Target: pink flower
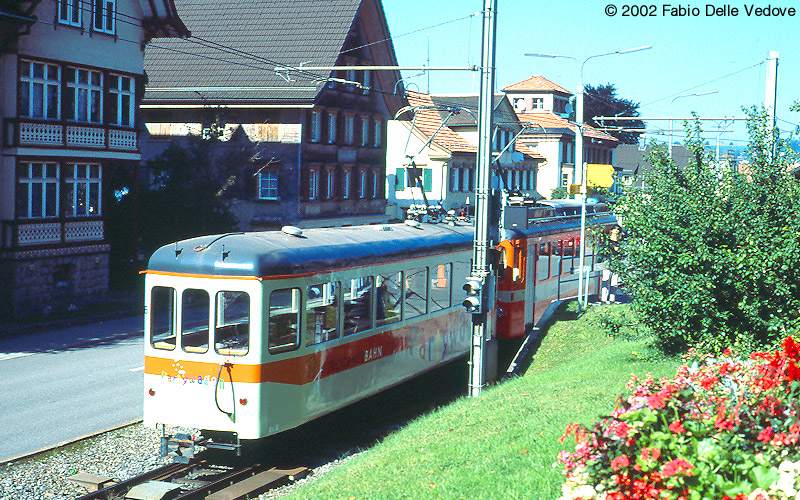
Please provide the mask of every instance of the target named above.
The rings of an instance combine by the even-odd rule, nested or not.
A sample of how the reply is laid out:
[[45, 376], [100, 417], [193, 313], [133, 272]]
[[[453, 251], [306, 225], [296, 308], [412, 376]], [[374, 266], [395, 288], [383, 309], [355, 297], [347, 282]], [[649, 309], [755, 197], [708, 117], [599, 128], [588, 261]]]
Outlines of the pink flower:
[[662, 468], [662, 474], [664, 478], [670, 477], [680, 473], [686, 476], [692, 476], [694, 467], [690, 462], [682, 458], [678, 458], [664, 464]]

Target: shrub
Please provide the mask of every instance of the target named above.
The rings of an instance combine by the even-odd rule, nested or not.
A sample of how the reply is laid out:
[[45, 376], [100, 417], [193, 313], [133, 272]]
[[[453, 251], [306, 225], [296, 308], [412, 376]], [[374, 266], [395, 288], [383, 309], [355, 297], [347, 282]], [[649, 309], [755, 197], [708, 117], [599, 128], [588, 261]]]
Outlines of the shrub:
[[614, 412], [591, 426], [570, 425], [563, 438], [574, 435], [576, 443], [574, 452], [562, 451], [557, 459], [563, 465], [566, 479], [561, 500], [574, 499], [663, 499], [694, 500], [707, 499], [764, 500], [797, 498], [800, 488], [800, 423], [798, 419], [800, 383], [800, 346], [790, 337], [785, 337], [781, 350], [754, 353], [748, 358], [735, 357], [728, 351], [717, 357], [688, 354], [674, 379], [632, 378], [628, 385], [631, 393], [620, 401]]

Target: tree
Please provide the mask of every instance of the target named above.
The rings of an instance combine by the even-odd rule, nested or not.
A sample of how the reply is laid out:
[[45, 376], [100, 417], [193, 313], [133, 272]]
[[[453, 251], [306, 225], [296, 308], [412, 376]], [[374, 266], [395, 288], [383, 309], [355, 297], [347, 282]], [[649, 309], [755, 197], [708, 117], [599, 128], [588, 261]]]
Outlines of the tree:
[[748, 110], [749, 122], [748, 166], [737, 173], [713, 161], [703, 147], [698, 122], [687, 133], [687, 146], [695, 156], [689, 166], [682, 169], [670, 160], [664, 147], [656, 148], [649, 159], [652, 168], [645, 179], [646, 191], [627, 188], [615, 203], [615, 209], [623, 222], [626, 236], [610, 259], [612, 271], [618, 272], [632, 293], [634, 306], [655, 333], [657, 344], [666, 352], [680, 352], [694, 346], [717, 352], [730, 347], [752, 350], [758, 347], [769, 347], [800, 323], [800, 212], [800, 185], [787, 169], [796, 156], [786, 141], [777, 140], [777, 131], [768, 126], [766, 111], [753, 109]]
[[193, 135], [172, 142], [164, 152], [148, 162], [147, 166], [151, 173], [152, 185], [141, 188], [141, 219], [142, 251], [146, 257], [160, 246], [183, 239], [203, 235], [228, 232], [237, 230], [237, 220], [230, 210], [225, 195], [226, 190], [237, 180], [237, 173], [247, 161], [246, 152], [220, 142], [213, 131], [201, 137]]
[[[608, 84], [595, 86], [589, 85], [584, 85], [584, 121], [594, 127], [598, 128], [613, 127], [617, 126], [627, 129], [635, 128], [644, 129], [644, 122], [640, 120], [624, 121], [601, 124], [592, 119], [597, 116], [617, 116], [636, 117], [640, 116], [638, 103], [617, 96], [617, 90], [613, 84]], [[606, 132], [615, 137], [625, 144], [637, 144], [641, 132], [616, 130], [606, 130]]]

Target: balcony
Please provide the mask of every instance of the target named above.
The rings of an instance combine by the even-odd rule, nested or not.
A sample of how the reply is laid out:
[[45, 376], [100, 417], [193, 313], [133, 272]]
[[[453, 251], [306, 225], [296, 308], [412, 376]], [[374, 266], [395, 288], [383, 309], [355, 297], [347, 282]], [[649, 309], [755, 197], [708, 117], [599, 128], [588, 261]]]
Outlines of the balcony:
[[102, 220], [89, 220], [87, 221], [63, 222], [28, 222], [18, 224], [16, 229], [17, 235], [17, 246], [22, 247], [36, 245], [100, 241], [104, 240], [104, 224]]
[[37, 121], [22, 119], [7, 119], [5, 123], [5, 144], [9, 147], [38, 146], [43, 147], [85, 148], [98, 150], [138, 152], [137, 131], [128, 129], [112, 128], [107, 126], [86, 124], [78, 125]]

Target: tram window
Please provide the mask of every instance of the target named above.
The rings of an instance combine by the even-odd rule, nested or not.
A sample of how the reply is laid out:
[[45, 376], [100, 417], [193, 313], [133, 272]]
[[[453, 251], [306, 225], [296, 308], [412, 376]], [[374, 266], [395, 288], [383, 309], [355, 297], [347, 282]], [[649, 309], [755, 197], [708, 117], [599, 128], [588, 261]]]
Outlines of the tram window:
[[549, 275], [550, 262], [551, 260], [546, 243], [542, 243], [538, 245], [538, 250], [536, 272], [536, 282], [547, 279]]
[[268, 348], [271, 353], [279, 353], [294, 349], [299, 346], [298, 329], [301, 307], [301, 291], [297, 288], [275, 290], [271, 292], [269, 302]]
[[401, 320], [402, 302], [402, 295], [403, 272], [395, 272], [386, 274], [378, 275], [376, 284], [377, 288], [376, 297], [376, 315], [377, 325], [383, 325], [395, 322]]
[[452, 270], [452, 263], [439, 264], [432, 272], [436, 274], [431, 277], [430, 295], [431, 299], [431, 310], [434, 311], [451, 307], [451, 288], [452, 282], [451, 278]]
[[344, 282], [343, 292], [344, 324], [344, 335], [348, 335], [367, 330], [372, 329], [372, 317], [373, 305], [372, 301], [373, 281], [373, 277], [359, 277]]
[[407, 271], [404, 283], [405, 310], [405, 318], [411, 318], [422, 315], [427, 314], [427, 297], [428, 267], [411, 269]]
[[246, 355], [249, 349], [250, 321], [250, 297], [246, 292], [236, 291], [220, 291], [216, 295], [215, 349], [217, 353], [225, 355]]
[[339, 334], [338, 322], [339, 318], [339, 303], [340, 287], [338, 282], [327, 282], [308, 287], [304, 330], [307, 346], [313, 345], [338, 338]]
[[181, 321], [181, 344], [184, 351], [195, 353], [204, 353], [208, 351], [209, 337], [209, 295], [207, 291], [199, 289], [187, 289], [182, 292]]
[[151, 297], [149, 309], [150, 327], [150, 337], [151, 345], [157, 349], [174, 350], [176, 345], [176, 336], [174, 327], [175, 317], [175, 289], [168, 287], [154, 286], [151, 290]]

